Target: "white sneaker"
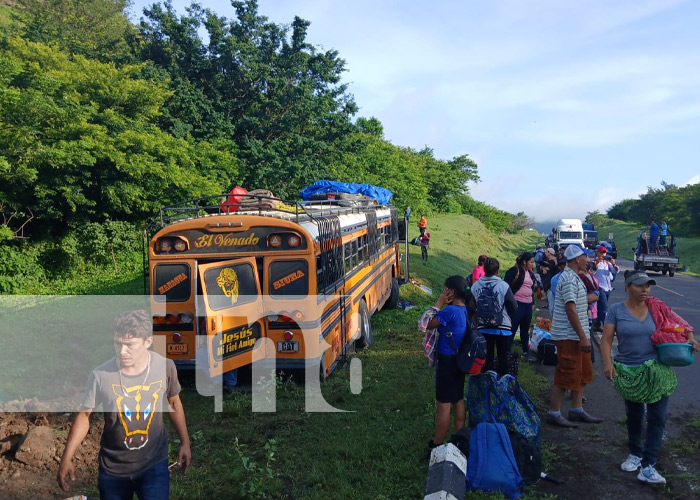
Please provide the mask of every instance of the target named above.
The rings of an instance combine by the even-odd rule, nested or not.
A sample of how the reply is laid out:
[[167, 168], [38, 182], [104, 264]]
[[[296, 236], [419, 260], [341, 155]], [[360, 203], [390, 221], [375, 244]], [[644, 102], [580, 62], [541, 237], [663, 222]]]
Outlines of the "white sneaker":
[[654, 484], [666, 484], [666, 479], [658, 473], [653, 465], [648, 465], [640, 470], [637, 479], [643, 482]]
[[621, 469], [627, 472], [631, 472], [635, 471], [640, 468], [641, 464], [641, 458], [632, 454], [629, 454], [625, 461], [621, 465]]

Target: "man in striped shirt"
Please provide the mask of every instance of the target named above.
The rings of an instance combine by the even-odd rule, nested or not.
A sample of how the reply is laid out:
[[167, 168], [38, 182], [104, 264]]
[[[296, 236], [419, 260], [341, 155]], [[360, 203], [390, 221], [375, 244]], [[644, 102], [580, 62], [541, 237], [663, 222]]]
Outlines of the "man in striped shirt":
[[[564, 257], [567, 261], [567, 265], [559, 278], [556, 289], [552, 331], [552, 339], [557, 347], [558, 361], [553, 383], [550, 408], [545, 421], [560, 427], [578, 427], [575, 422], [600, 423], [601, 419], [591, 416], [583, 410], [582, 403], [585, 385], [593, 382], [593, 373], [590, 335], [587, 316], [588, 301], [586, 287], [578, 276], [579, 272], [586, 269], [588, 259], [583, 249], [575, 245], [569, 245], [564, 252]], [[566, 390], [572, 390], [572, 405], [567, 419], [561, 413], [561, 406]]]

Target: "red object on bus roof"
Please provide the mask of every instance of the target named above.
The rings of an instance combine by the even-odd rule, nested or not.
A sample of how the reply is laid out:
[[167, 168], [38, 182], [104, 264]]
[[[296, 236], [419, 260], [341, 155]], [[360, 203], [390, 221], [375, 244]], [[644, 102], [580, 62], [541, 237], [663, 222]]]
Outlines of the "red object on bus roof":
[[231, 213], [237, 211], [239, 208], [242, 197], [248, 193], [246, 189], [239, 186], [235, 186], [230, 192], [220, 203], [221, 211], [225, 213]]

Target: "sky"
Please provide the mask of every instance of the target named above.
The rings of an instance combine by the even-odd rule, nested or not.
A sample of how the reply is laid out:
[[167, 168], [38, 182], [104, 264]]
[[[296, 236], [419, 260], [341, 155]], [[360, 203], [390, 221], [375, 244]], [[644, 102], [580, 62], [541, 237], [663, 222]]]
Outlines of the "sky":
[[[324, 50], [336, 49], [348, 65], [344, 78], [359, 107], [358, 117], [375, 117], [383, 123], [385, 139], [398, 146], [433, 148], [436, 158], [447, 160], [465, 153], [478, 164], [479, 183], [469, 186], [473, 198], [513, 213], [523, 212], [540, 222], [566, 218], [582, 218], [593, 210], [604, 212], [616, 202], [647, 192], [648, 187], [661, 188], [661, 181], [679, 186], [700, 182], [700, 34], [700, 2], [692, 0], [434, 0], [258, 0], [258, 12], [278, 24], [290, 24], [296, 15], [311, 22], [306, 41]], [[225, 1], [202, 0], [198, 3], [232, 20], [236, 11]], [[143, 7], [154, 1], [134, 0], [131, 19], [139, 19]], [[184, 14], [189, 1], [172, 0], [177, 13]]]

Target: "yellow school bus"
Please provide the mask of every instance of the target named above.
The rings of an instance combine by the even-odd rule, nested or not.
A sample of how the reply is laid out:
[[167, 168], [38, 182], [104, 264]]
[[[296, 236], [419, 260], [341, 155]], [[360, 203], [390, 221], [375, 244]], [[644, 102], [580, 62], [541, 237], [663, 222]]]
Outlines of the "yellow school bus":
[[304, 368], [308, 362], [318, 364], [321, 377], [326, 377], [349, 350], [372, 343], [371, 315], [379, 309], [396, 307], [399, 297], [400, 263], [397, 209], [371, 201], [328, 200], [305, 202], [277, 202], [263, 196], [248, 196], [246, 205], [233, 212], [217, 197], [192, 200], [162, 209], [147, 237], [148, 292], [151, 298], [154, 334], [165, 337], [167, 354], [180, 367], [193, 366], [204, 348], [211, 376], [241, 367], [261, 358], [274, 361], [277, 369]]

